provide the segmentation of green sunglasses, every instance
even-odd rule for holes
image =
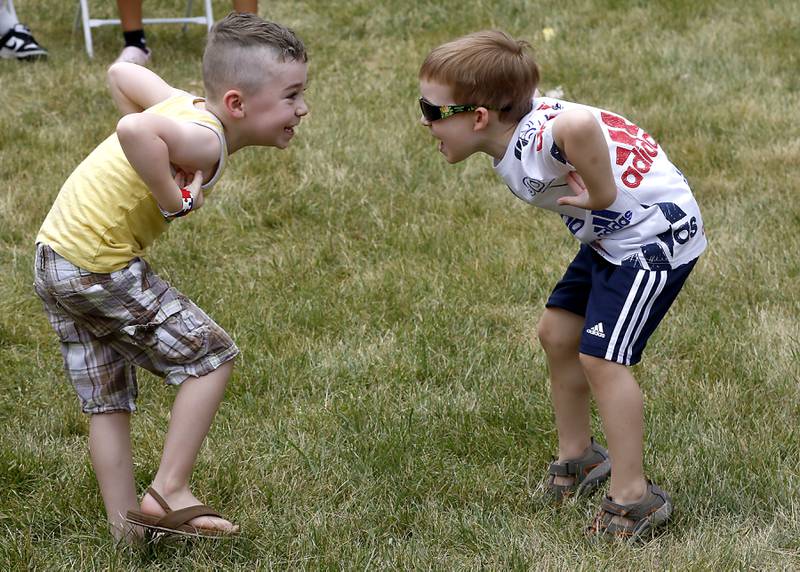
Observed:
[[[464,112],[473,111],[480,107],[476,105],[445,105],[439,106],[430,102],[423,97],[419,97],[419,101],[420,107],[423,115],[426,120],[432,122],[441,119],[445,119],[453,115]]]
[[[494,110],[503,112],[511,110],[511,104],[499,110],[486,106],[469,104],[461,105],[435,105],[423,97],[419,97],[419,103],[423,116],[427,121],[432,122],[441,119],[445,119],[459,113],[473,111],[481,107],[491,110]]]

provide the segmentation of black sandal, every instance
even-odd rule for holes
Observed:
[[[551,463],[548,469],[548,480],[545,486],[545,494],[552,502],[560,502],[573,495],[578,496],[584,496],[591,493],[610,477],[611,463],[607,450],[597,443],[591,438],[591,443],[581,458]],[[555,477],[573,477],[573,482],[567,485],[555,484]]]
[[[638,541],[657,527],[667,522],[673,511],[673,505],[668,494],[656,485],[648,481],[646,493],[643,500],[635,504],[623,505],[615,503],[610,497],[606,496],[603,500],[599,510],[586,533],[595,538],[616,539],[630,541]],[[614,516],[625,520],[623,524],[613,522]]]

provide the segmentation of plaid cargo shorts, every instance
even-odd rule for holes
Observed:
[[[84,412],[90,414],[118,411],[134,411],[138,391],[134,364],[164,378],[167,384],[178,385],[189,377],[202,377],[238,355],[239,350],[227,333],[192,302],[154,273],[144,260],[136,258],[123,269],[107,274],[89,272],[74,265],[43,244],[37,244],[34,289],[43,302],[49,321],[59,337],[66,371],[77,392]]]

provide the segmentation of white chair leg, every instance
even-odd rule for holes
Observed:
[[[80,0],[80,6],[84,37],[86,51],[89,58],[93,59],[93,47],[90,23],[89,22],[89,14],[87,0]]]
[[[210,31],[214,23],[211,0],[205,0],[205,7],[206,19],[207,29]]]

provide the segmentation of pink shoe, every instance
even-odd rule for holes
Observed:
[[[117,58],[114,63],[125,62],[132,63],[143,66],[146,66],[151,56],[151,50],[149,49],[141,50],[143,49],[133,46],[125,46]]]

